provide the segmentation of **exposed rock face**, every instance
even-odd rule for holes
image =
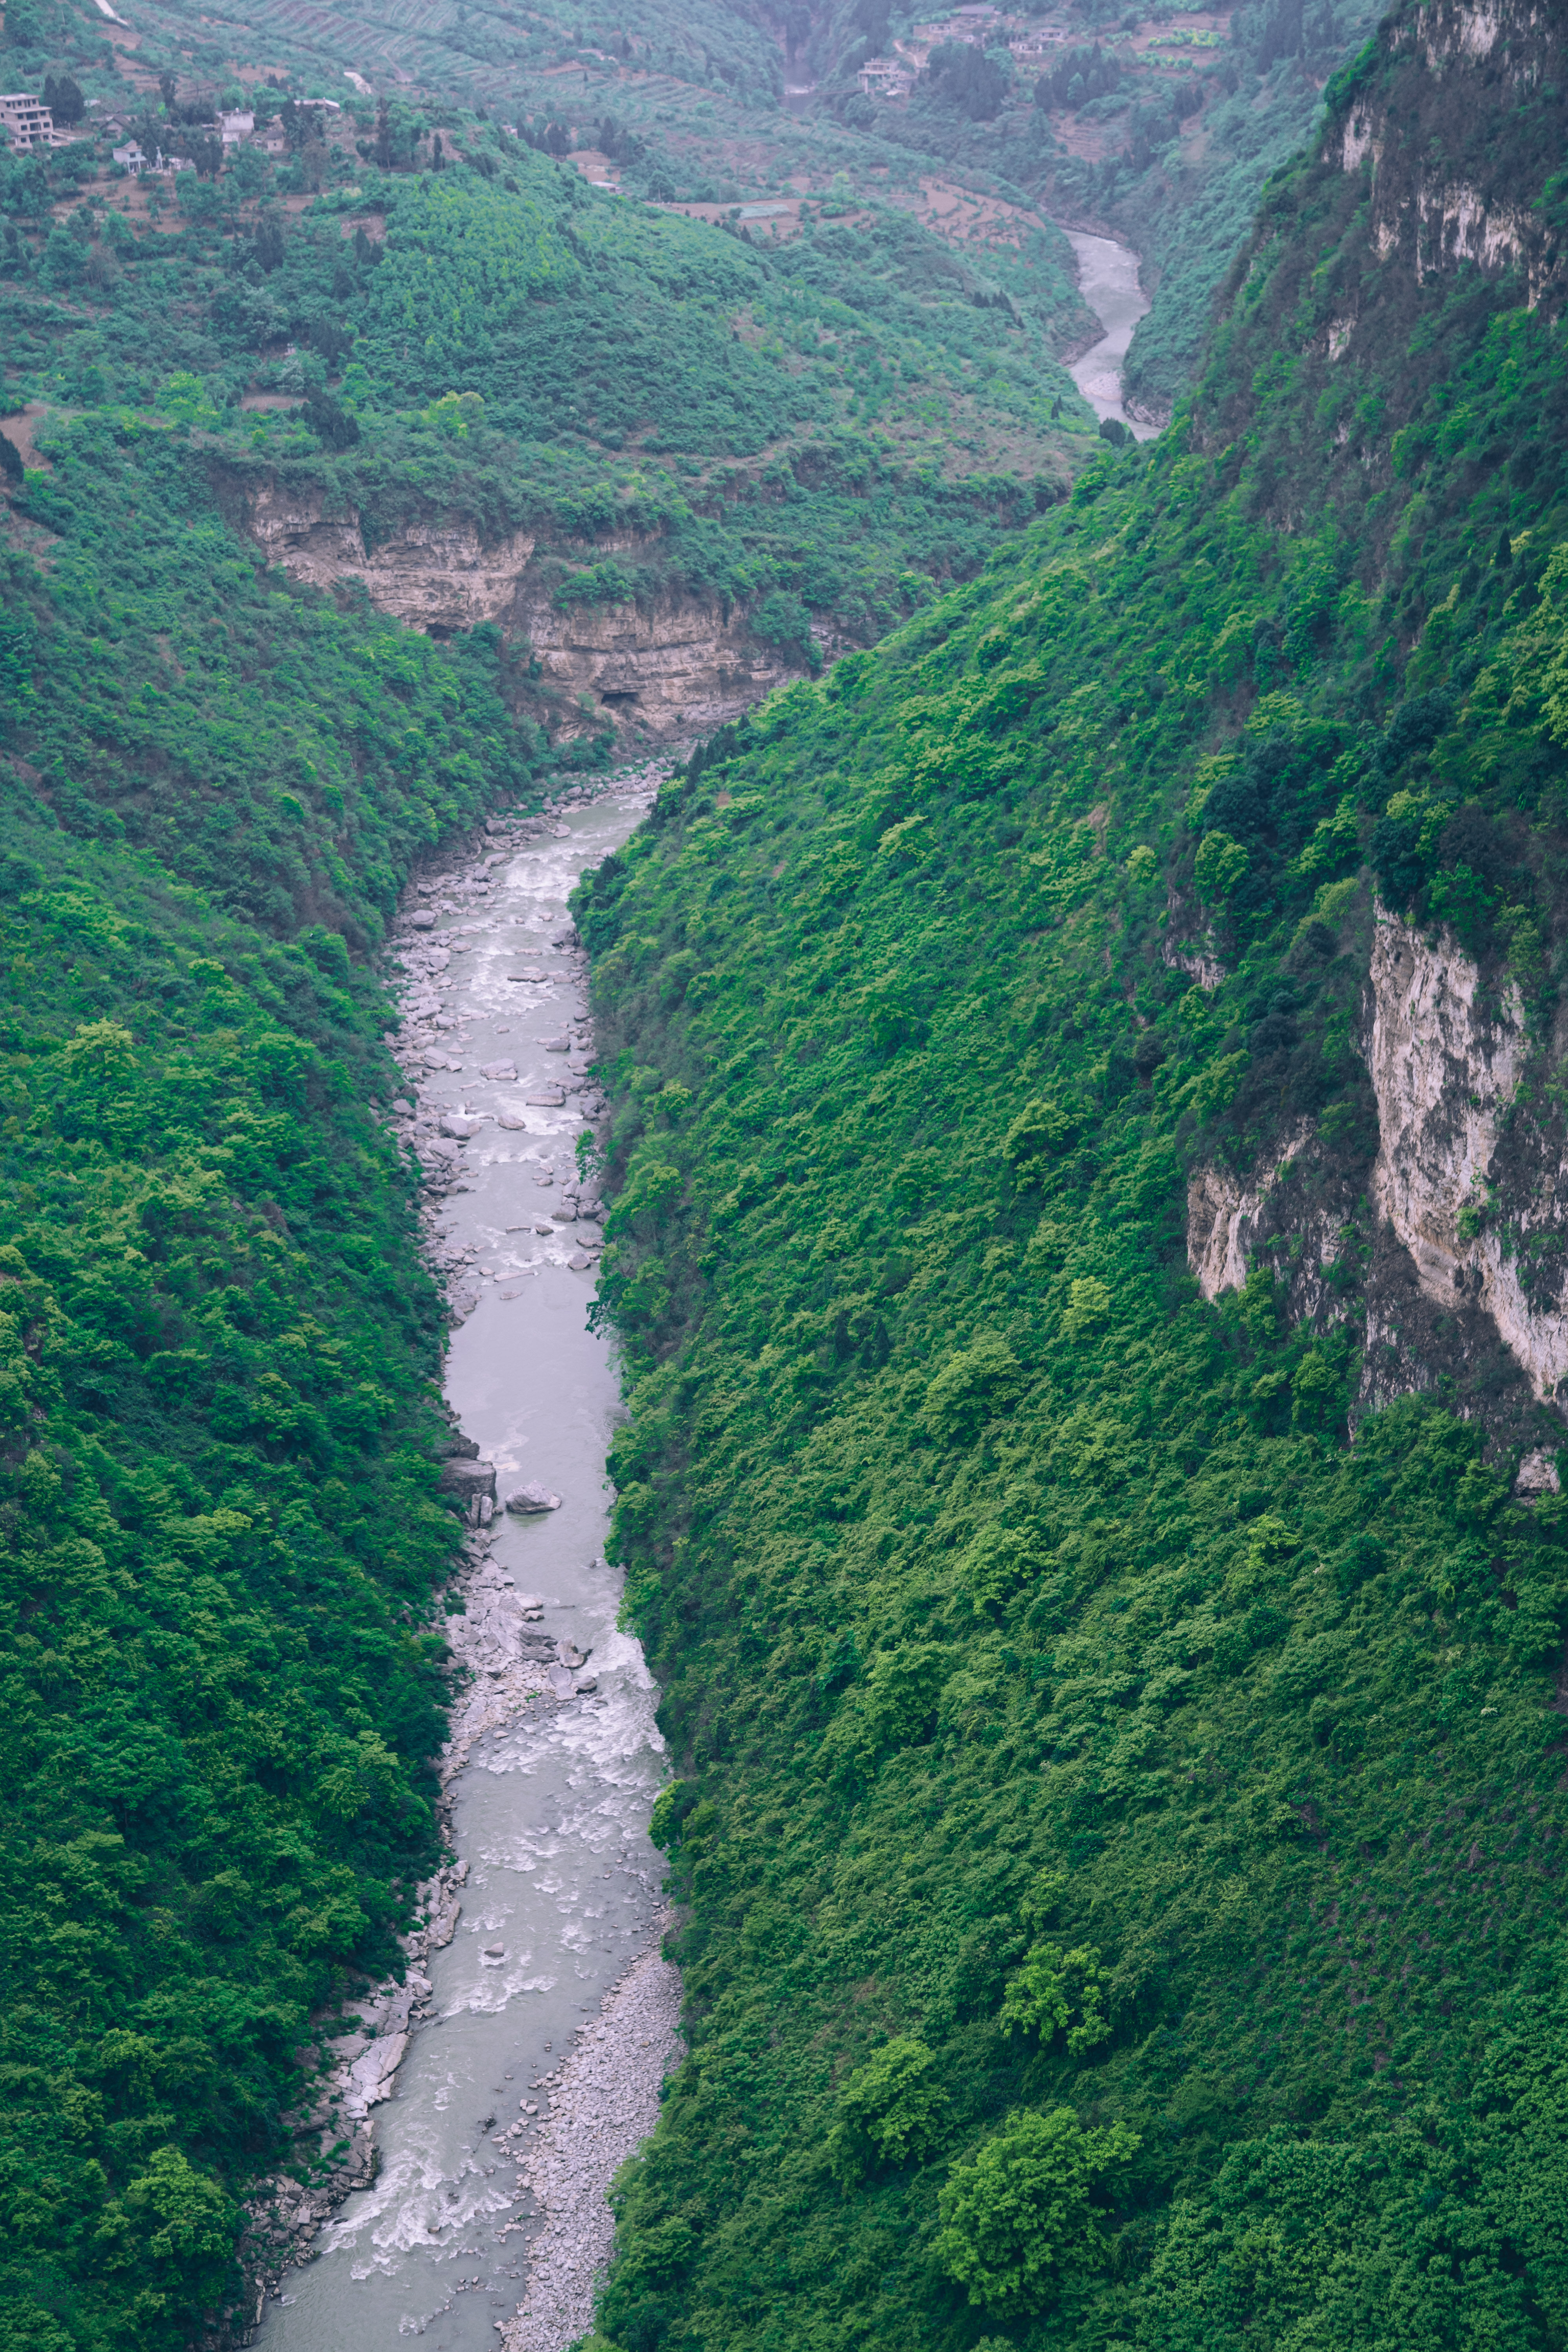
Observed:
[[[1467,1297],[1488,1315],[1538,1395],[1549,1394],[1568,1370],[1568,1318],[1558,1304],[1531,1297],[1518,1245],[1533,1231],[1559,1223],[1552,1200],[1543,1219],[1538,1202],[1507,1200],[1502,1231],[1488,1206],[1488,1182],[1495,1174],[1503,1120],[1522,1077],[1528,1047],[1522,1003],[1516,987],[1485,1000],[1478,969],[1448,934],[1431,943],[1379,908],[1372,960],[1373,1021],[1368,1059],[1379,1108],[1380,1149],[1372,1177],[1375,1206],[1410,1254],[1421,1291],[1445,1307]]]
[[[1186,972],[1205,992],[1211,992],[1222,985],[1228,974],[1216,951],[1212,928],[1205,922],[1203,910],[1195,899],[1184,898],[1173,888],[1169,891],[1159,950],[1162,961],[1170,968]]]
[[[648,604],[555,606],[552,597],[560,568],[535,562],[536,539],[521,531],[486,545],[473,522],[458,516],[425,516],[367,547],[358,512],[325,513],[321,488],[295,490],[272,478],[247,499],[247,528],[269,558],[291,576],[324,589],[350,577],[362,580],[374,605],[414,627],[443,634],[497,623],[511,643],[530,646],[541,666],[543,686],[574,707],[582,696],[656,739],[709,730],[759,701],[799,667],[751,637],[742,613],[705,599],[668,593]],[[596,557],[627,542],[595,543]]]
[[[678,596],[662,597],[647,610],[631,604],[598,609],[578,605],[561,612],[521,582],[508,627],[531,644],[550,683],[574,695],[587,693],[622,718],[638,720],[654,735],[709,730],[749,708],[793,674],[790,664],[750,638],[742,615],[733,610],[726,619],[717,604]]]
[[[290,576],[326,589],[350,576],[361,578],[377,607],[420,629],[462,630],[503,619],[514,603],[517,583],[533,552],[533,536],[519,533],[486,547],[472,522],[459,517],[414,520],[386,540],[367,550],[358,514],[351,509],[333,518],[325,516],[321,488],[294,492],[271,480],[258,492],[248,509],[248,527],[260,547]]]
[[[1266,1167],[1244,1179],[1218,1165],[1195,1170],[1188,1179],[1188,1262],[1205,1300],[1246,1285],[1250,1260],[1264,1239],[1279,1227],[1269,1210],[1279,1206],[1269,1198],[1310,1139],[1311,1129],[1303,1123]]]
[[[1460,1412],[1484,1421],[1497,1444],[1553,1453],[1562,1428],[1552,1403],[1560,1384],[1568,1399],[1568,1260],[1558,1240],[1568,1222],[1568,1149],[1560,1115],[1540,1116],[1525,1083],[1530,1042],[1517,987],[1490,987],[1451,934],[1425,938],[1379,906],[1371,952],[1363,1046],[1376,1101],[1379,1143],[1371,1163],[1335,1152],[1306,1124],[1245,1175],[1214,1165],[1189,1177],[1187,1260],[1205,1298],[1242,1286],[1254,1264],[1267,1264],[1284,1287],[1287,1315],[1322,1327],[1352,1318],[1363,1324],[1359,1414],[1379,1410],[1401,1395],[1443,1388]]]
[[[1472,104],[1476,75],[1507,79],[1523,98],[1550,70],[1559,36],[1551,11],[1529,0],[1422,0],[1422,5],[1390,15],[1378,37],[1380,47],[1418,58],[1428,78],[1421,106],[1431,138],[1415,136],[1406,119],[1392,131],[1382,90],[1376,82],[1331,131],[1326,154],[1351,173],[1371,164],[1373,190],[1371,240],[1380,258],[1405,263],[1419,279],[1468,262],[1489,273],[1521,268],[1530,279],[1531,303],[1538,299],[1552,263],[1552,240],[1544,220],[1490,184],[1500,159],[1484,146],[1466,152],[1482,113]],[[1349,335],[1337,344],[1331,332],[1330,356],[1337,357]]]

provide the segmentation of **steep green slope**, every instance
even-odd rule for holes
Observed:
[[[1509,1444],[1562,1440],[1554,1409],[1413,1394],[1373,1412],[1362,1383],[1375,1113],[1360,1046],[1374,882],[1417,923],[1460,920],[1488,992],[1521,991],[1532,1056],[1517,1119],[1559,1160],[1568,747],[1568,425],[1563,332],[1561,34],[1521,5],[1476,32],[1462,8],[1405,6],[1336,89],[1321,152],[1272,183],[1191,409],[1152,450],[1109,458],[968,589],[720,740],[662,795],[648,830],[581,893],[618,1094],[608,1307],[627,1350],[632,1417],[616,1444],[616,1541],[681,1775],[663,1801],[693,2041],[647,2158],[629,2173],[601,2336],[626,2352],[773,2346],[1555,2346],[1568,2327],[1561,1843],[1568,1820],[1557,1670],[1568,1613],[1568,1508],[1510,1501]],[[1265,1170],[1300,1120],[1352,1204],[1310,1317],[1293,1317],[1289,1256],[1207,1305],[1185,1264],[1188,1173]],[[1438,233],[1447,187],[1500,231],[1503,267],[1464,264]]]
[[[73,2346],[184,2347],[235,2295],[238,2200],[256,2174],[294,2158],[284,2126],[310,2014],[387,1962],[436,1847],[431,1761],[443,1736],[442,1644],[424,1631],[457,1531],[435,1488],[440,1303],[417,1258],[412,1179],[375,1112],[398,1082],[381,1042],[389,1006],[364,961],[416,858],[528,783],[533,746],[501,702],[493,640],[438,647],[374,614],[290,591],[222,520],[187,440],[122,419],[81,424],[30,482],[41,559],[0,552],[0,1510],[5,1525],[0,1969],[0,2342],[40,2352]]]

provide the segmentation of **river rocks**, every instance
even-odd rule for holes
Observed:
[[[585,1252],[578,1250],[572,1253],[566,1262],[568,1269],[580,1272],[590,1270],[595,1261]]]
[[[479,1132],[485,1122],[481,1117],[464,1114],[443,1114],[439,1123],[442,1132],[458,1141],[466,1141]]]
[[[542,1041],[542,1050],[549,1054],[564,1054],[570,1050],[570,1040],[564,1037]]]
[[[390,2096],[395,2086],[393,2079],[407,2048],[408,2036],[406,2032],[377,2040],[355,2060],[350,2069],[350,2090],[344,2109],[351,2116],[363,2116],[368,2107]]]
[[[652,1945],[605,2001],[601,2018],[587,2029],[561,2069],[552,2100],[529,2154],[525,2180],[545,2213],[544,2225],[532,2248],[525,2297],[515,2319],[501,2328],[501,2352],[554,2352],[585,2336],[592,2326],[595,2283],[609,2258],[615,2226],[606,2194],[615,2175],[658,2123],[661,2080],[679,2061],[680,1976],[660,1953],[658,1935],[668,1922],[660,1920]]]
[[[507,1512],[515,1516],[534,1516],[561,1508],[562,1497],[552,1493],[537,1481],[531,1481],[506,1495],[503,1507]]]
[[[565,1092],[558,1087],[529,1094],[524,1099],[528,1105],[537,1107],[560,1108],[564,1106],[566,1099]]]
[[[527,1131],[528,1124],[526,1118],[517,1112],[504,1111],[498,1115],[496,1123],[501,1128],[510,1131]]]
[[[408,919],[410,927],[417,931],[429,931],[435,929],[437,918],[433,912],[422,910],[413,913]]]
[[[449,1458],[443,1463],[438,1484],[440,1492],[471,1503],[476,1497],[488,1496],[493,1500],[497,1492],[497,1476],[493,1465],[480,1461]],[[512,1507],[509,1497],[507,1508]]]
[[[516,1081],[518,1074],[515,1062],[510,1060],[499,1060],[480,1065],[480,1076],[489,1081]]]

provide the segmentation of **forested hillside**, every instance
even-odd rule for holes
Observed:
[[[1326,78],[1354,52],[1378,15],[1373,0],[1256,0],[1234,8],[1128,7],[1105,0],[972,15],[867,0],[691,10],[652,0],[595,17],[549,0],[521,11],[497,0],[441,0],[384,20],[355,12],[302,12],[286,0],[258,0],[243,27],[182,0],[140,0],[135,30],[113,35],[121,74],[133,87],[170,77],[180,106],[226,89],[232,102],[285,86],[342,102],[368,149],[380,93],[400,161],[433,134],[465,143],[474,112],[521,130],[643,199],[729,208],[743,238],[777,253],[802,212],[871,207],[911,219],[992,298],[1004,292],[1058,351],[1088,341],[1089,321],[1072,298],[1072,259],[1057,223],[1116,234],[1137,251],[1153,306],[1129,357],[1128,387],[1145,414],[1162,417],[1192,377],[1219,283],[1266,179],[1307,136]],[[97,18],[77,39],[101,51],[104,27]],[[863,89],[868,65],[893,70]]]
[[[1106,457],[967,588],[708,746],[662,794],[649,827],[579,894],[618,1087],[608,1311],[626,1349],[632,1413],[612,1456],[629,1609],[660,1680],[679,1775],[655,1821],[670,1853],[692,2043],[646,2158],[631,2169],[597,2342],[625,2352],[772,2347],[1553,2347],[1568,2329],[1568,2032],[1561,1914],[1568,1510],[1555,1486],[1562,1412],[1497,1342],[1477,1360],[1458,1296],[1394,1380],[1371,1333],[1373,1276],[1395,1247],[1372,1194],[1380,1113],[1365,1059],[1373,936],[1435,940],[1453,983],[1521,1028],[1507,1131],[1554,1191],[1565,1151],[1560,982],[1568,957],[1568,414],[1563,365],[1563,27],[1535,10],[1406,0],[1332,90],[1315,152],[1271,182],[1192,401],[1159,443]],[[1188,1269],[1188,1188],[1265,1189],[1289,1151],[1309,1172],[1268,1255],[1205,1297]],[[1522,1199],[1477,1181],[1458,1231],[1509,1258],[1543,1319],[1559,1311],[1561,1241],[1525,1244]],[[1350,1210],[1301,1262],[1316,1187]],[[1545,1465],[1526,1504],[1511,1493],[1522,1455]]]
[[[309,2016],[387,1959],[436,1846],[431,1760],[443,1737],[442,1644],[424,1630],[458,1530],[436,1495],[440,1304],[416,1257],[412,1181],[376,1112],[398,1082],[382,1043],[388,1002],[367,963],[410,866],[438,840],[531,787],[544,751],[503,701],[494,635],[438,647],[364,609],[291,591],[223,520],[186,432],[121,413],[81,422],[26,480],[33,553],[0,551],[0,1299],[7,1592],[4,1620],[3,2196],[0,2342],[35,2352],[80,2346],[183,2347],[236,2295],[239,2200],[253,2178],[292,2152],[282,2123]]]
[[[1215,296],[1268,178],[1307,140],[1326,79],[1357,50],[1381,14],[1373,0],[1263,0],[1218,11],[1194,6],[1122,7],[1113,0],[1075,0],[1071,7],[944,21],[882,0],[836,0],[814,19],[808,49],[822,77],[823,101],[879,138],[1017,190],[1054,218],[1117,234],[1136,250],[1152,309],[1135,332],[1123,379],[1137,413],[1164,421],[1174,398],[1190,384],[1211,320]],[[879,50],[905,67],[901,86],[879,99],[858,89],[860,68]]]

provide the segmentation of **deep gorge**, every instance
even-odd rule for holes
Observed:
[[[968,21],[829,6],[784,23],[706,1],[610,25],[487,11],[217,28],[174,0],[116,15],[17,0],[3,33],[15,86],[50,89],[68,142],[0,154],[0,1090],[5,1855],[0,2011],[0,2341],[44,2352],[392,2341],[611,2352],[1552,2348],[1563,2337],[1564,1313],[1568,405],[1563,397],[1565,26],[1527,0],[1400,0],[1376,25],[1339,5]],[[1066,219],[1078,238],[1147,236],[1125,401],[1072,375],[1093,341]],[[112,157],[132,134],[193,168],[136,176]]]

